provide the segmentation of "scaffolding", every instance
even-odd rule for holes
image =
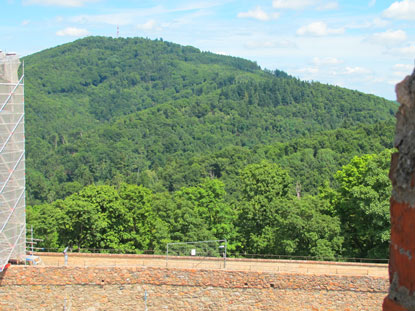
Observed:
[[[17,55],[13,53],[5,53],[0,51],[0,271],[2,271],[11,259],[19,261],[25,260],[26,244],[25,194],[25,147],[24,124],[24,71],[19,79],[18,70],[20,65],[20,61]]]

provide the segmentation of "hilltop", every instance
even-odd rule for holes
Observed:
[[[322,132],[345,128],[352,129],[374,126],[379,122],[391,120],[397,104],[378,97],[338,87],[301,81],[281,71],[262,70],[256,63],[239,58],[203,52],[196,48],[162,41],[137,38],[121,38],[89,37],[25,57],[26,71],[26,123],[29,202],[50,201],[64,196],[90,183],[111,183],[115,180],[137,182],[141,171],[154,171],[161,178],[161,169],[176,162],[234,147],[240,147],[249,152],[262,146],[289,142],[294,139],[324,136]],[[364,152],[379,151],[376,138],[373,147],[362,147]],[[389,141],[381,143],[384,147],[391,146]],[[302,143],[293,149],[302,149]],[[164,188],[168,188],[167,182],[163,180]],[[383,134],[371,131],[374,136]],[[178,188],[170,185],[170,189]]]
[[[394,114],[398,104],[375,96],[320,83],[302,81],[283,72],[263,69],[253,62],[234,57],[218,55],[160,40],[89,37],[25,57],[26,71],[27,202],[28,224],[33,225],[38,238],[44,239],[40,246],[56,250],[70,245],[74,248],[114,249],[118,252],[164,251],[167,242],[216,240],[226,238],[233,256],[248,254],[276,254],[334,259],[339,256],[385,258],[388,252],[390,183],[387,174],[392,145]]]

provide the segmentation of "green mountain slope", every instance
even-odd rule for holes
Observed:
[[[170,170],[174,163],[187,160],[194,157],[207,156],[235,146],[251,152],[265,145],[289,144],[292,139],[307,139],[325,135],[324,131],[346,128],[353,132],[363,126],[376,127],[379,122],[390,120],[396,109],[395,103],[370,95],[333,86],[304,82],[278,71],[272,72],[264,70],[252,62],[238,58],[213,54],[167,42],[137,38],[121,39],[90,37],[25,57],[26,117],[28,184],[28,198],[31,203],[50,201],[64,197],[91,183],[103,183],[118,184],[123,181],[134,183],[150,183],[154,191],[175,190],[180,185],[189,185],[200,180],[197,174],[175,184]],[[390,142],[385,142],[382,133],[371,132],[376,146],[390,147]],[[362,150],[371,152],[380,150],[368,139],[363,142]],[[308,185],[305,189],[314,193],[317,186]],[[333,169],[344,162],[336,160]],[[193,170],[187,166],[180,169],[188,172]],[[349,159],[355,153],[350,151],[345,158]],[[290,161],[286,160],[286,165],[296,167]],[[212,171],[207,170],[201,174],[200,178]],[[282,158],[274,157],[272,161],[278,162]],[[176,171],[176,175],[183,175],[183,171]],[[340,143],[334,139],[333,146]]]

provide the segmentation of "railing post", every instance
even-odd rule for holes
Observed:
[[[226,264],[227,250],[227,241],[225,238],[224,242],[225,240],[225,244],[224,257],[224,269],[226,269]]]
[[[68,247],[67,246],[63,252],[64,256],[64,266],[67,266],[68,264],[68,255],[67,253],[69,246]]]
[[[167,243],[166,252],[166,269],[168,266],[168,255],[169,247],[169,243]]]

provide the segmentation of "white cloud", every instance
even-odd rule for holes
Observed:
[[[272,12],[274,13],[271,13],[271,17],[272,19],[276,19],[280,17],[280,13],[276,12]]]
[[[415,20],[415,0],[404,0],[402,1],[397,1],[391,4],[383,13],[384,16],[388,18],[403,20]]]
[[[137,25],[137,28],[143,30],[152,30],[156,28],[157,24],[155,20],[151,19],[149,20],[145,23],[140,25]]]
[[[274,19],[279,17],[279,15],[280,14],[276,13],[269,14],[262,10],[262,8],[258,6],[254,9],[246,12],[241,12],[236,15],[240,18],[251,18],[259,20],[264,21],[270,20],[271,18],[275,18]]]
[[[340,34],[344,33],[344,28],[328,28],[326,24],[324,22],[318,21],[319,22],[314,22],[305,26],[300,27],[297,31],[297,35],[306,36],[306,35],[313,36],[324,36],[331,35]]]
[[[300,73],[304,73],[313,74],[318,73],[319,69],[316,67],[303,67],[305,68],[301,68],[297,70]]]
[[[288,48],[286,49],[293,48],[297,48],[297,45],[293,42],[289,40],[282,39],[280,40],[267,40],[257,41],[259,40],[252,41],[248,41],[243,45],[247,48],[252,49],[273,48],[281,48],[283,49]]]
[[[311,6],[314,6],[314,8],[321,11],[322,10],[330,10],[337,9],[339,6],[338,1],[336,0],[327,1],[323,0],[274,0],[273,3],[273,7],[276,9],[284,9],[301,10]]]
[[[194,25],[195,21],[199,21],[202,17],[210,15],[208,11],[200,10],[199,10],[192,13],[187,13],[181,16],[170,21],[161,23],[159,28],[158,26],[157,29],[158,31],[163,30],[170,29],[168,30],[173,31],[173,29],[178,29],[184,27],[190,27],[188,26],[190,25]],[[184,32],[188,32],[189,30],[190,29],[186,28]],[[155,15],[150,15],[153,16]]]
[[[332,57],[328,57],[324,58],[314,57],[313,60],[313,64],[317,66],[326,65],[335,65],[340,64],[344,61],[342,61],[336,58]]]
[[[400,70],[403,71],[412,72],[413,68],[414,70],[414,65],[406,64],[396,64],[392,67],[396,70]]]
[[[375,6],[376,2],[376,0],[371,0],[370,2],[369,0],[368,6],[371,7]]]
[[[395,85],[399,82],[401,81],[399,80],[390,80],[386,82],[388,83],[387,84],[395,86],[393,85]]]
[[[413,57],[415,54],[415,44],[413,44],[405,47],[399,48],[395,48],[391,50],[390,50],[388,54],[397,54],[403,56],[405,56],[413,58]]]
[[[314,4],[315,1],[311,0],[274,0],[273,3],[273,7],[277,9],[291,9],[298,10],[303,9],[309,6]]]
[[[176,19],[172,24],[179,25],[187,24],[191,21],[193,21],[199,17],[208,14],[206,10],[213,7],[222,5],[229,0],[223,0],[221,1],[215,1],[193,2],[186,5],[169,9],[162,5],[157,5],[153,7],[136,9],[120,9],[108,14],[87,14],[75,16],[70,19],[72,22],[85,24],[90,23],[97,24],[106,24],[116,26],[137,25],[137,20],[145,20],[149,18],[151,19],[159,15],[173,13],[183,13],[196,11],[195,13]],[[87,0],[90,1],[102,1],[100,0]]]
[[[411,71],[396,71],[392,72],[393,75],[400,78],[401,80],[408,75],[410,75],[412,73],[412,69]]]
[[[70,21],[83,24],[94,23],[106,24],[115,26],[117,25],[121,26],[130,25],[134,24],[136,20],[134,13],[113,13],[115,14],[91,15],[82,15],[74,17]]]
[[[337,1],[332,1],[325,3],[319,6],[317,9],[321,11],[324,10],[334,10],[339,8],[339,5]]]
[[[213,53],[221,55],[225,55],[226,56],[231,55],[227,52],[221,51],[213,51]]]
[[[383,77],[377,76],[371,76],[370,75],[369,80],[375,83],[381,83],[385,82],[385,79]]]
[[[121,26],[132,25],[136,25],[138,20],[142,20],[157,15],[167,13],[169,12],[161,6],[157,6],[151,8],[143,9],[139,9],[121,10],[115,13],[108,14],[92,15],[82,15],[76,16],[71,19],[72,22],[85,24],[89,23],[93,23],[106,24],[115,26],[117,25]]]
[[[370,27],[378,28],[385,27],[389,25],[389,21],[387,21],[383,19],[379,18],[375,18],[370,24]]]
[[[189,2],[170,10],[170,11],[175,12],[182,12],[187,11],[202,10],[220,6],[222,6],[228,2],[232,2],[232,0],[218,0],[212,1],[197,1]]]
[[[100,0],[24,0],[23,3],[25,5],[32,5],[53,6],[74,7],[80,7],[84,5],[89,2],[96,2]]]
[[[21,24],[23,26],[25,26],[29,24],[30,22],[30,20],[23,20]]]
[[[368,69],[361,67],[346,67],[345,70],[344,74],[350,75],[359,74],[369,74],[371,71]]]
[[[406,40],[407,38],[405,31],[401,30],[386,30],[388,31],[373,34],[372,36],[368,38],[368,41],[374,43],[382,45],[387,45],[385,46],[393,45],[397,44]]]
[[[378,18],[376,18],[371,21],[366,21],[358,23],[350,24],[345,27],[347,28],[352,29],[356,29],[375,28],[383,28],[389,25],[390,23],[390,21],[384,19]]]
[[[56,35],[61,36],[65,36],[80,37],[89,35],[89,33],[86,29],[82,29],[73,27],[67,27],[66,29],[60,30],[56,32]]]
[[[346,88],[346,84],[342,81],[333,81],[333,85],[344,88],[345,86]]]

